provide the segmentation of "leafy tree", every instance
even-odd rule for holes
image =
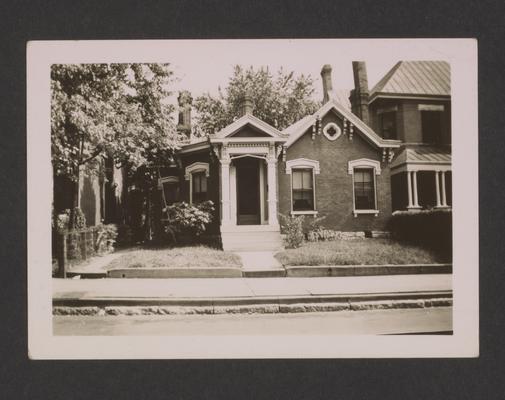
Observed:
[[[248,91],[254,103],[254,110],[253,114],[257,117],[281,130],[307,115],[314,112],[320,105],[311,98],[314,92],[313,79],[309,76],[297,75],[293,72],[288,72],[281,68],[274,76],[268,69],[263,67],[256,69],[252,67],[246,68],[236,65],[232,76],[229,80],[228,85],[224,91],[219,88],[218,96],[214,97],[207,93],[195,99],[195,108],[197,112],[196,125],[202,134],[210,134],[221,129],[231,123],[240,116],[240,104],[244,96]]]
[[[172,77],[172,73],[165,64],[88,64],[70,65],[53,65],[51,69],[51,128],[52,162],[55,174],[65,176],[74,182],[73,201],[73,209],[77,207],[78,199],[79,178],[81,171],[96,173],[100,170],[101,161],[106,157],[111,157],[118,167],[126,167],[134,173],[140,169],[146,171],[154,165],[166,162],[177,147],[178,139],[172,114],[173,109],[167,100],[171,94],[167,89]],[[147,182],[152,182],[155,178],[154,174],[143,172]],[[71,229],[74,218],[70,217]]]

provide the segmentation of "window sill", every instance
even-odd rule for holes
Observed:
[[[378,216],[379,212],[379,210],[355,210],[353,212],[355,218],[356,216],[360,214],[372,214],[376,217]]]
[[[308,211],[291,211],[291,215],[317,215],[318,213],[318,211],[310,210],[306,210]]]

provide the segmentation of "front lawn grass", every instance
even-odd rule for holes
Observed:
[[[189,246],[188,247],[157,249],[141,249],[133,250],[114,260],[106,267],[107,270],[117,268],[203,268],[216,267],[237,268],[241,267],[240,257],[232,253],[218,250],[203,246]]]
[[[304,265],[308,266],[329,265],[354,265],[419,264],[446,263],[451,261],[448,257],[429,249],[413,245],[406,244],[387,239],[356,239],[352,240],[340,240],[321,242],[306,242],[298,249],[288,249],[278,253],[274,256],[284,265],[297,266]]]

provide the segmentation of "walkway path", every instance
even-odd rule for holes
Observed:
[[[241,258],[243,266],[243,270],[255,270],[282,269],[282,265],[274,256],[274,252],[270,251],[252,251],[250,252],[234,252]]]
[[[452,291],[452,274],[434,274],[432,275],[410,275],[306,278],[230,278],[154,279],[108,279],[86,280],[53,279],[53,299],[57,300],[72,299],[76,300],[97,299],[111,300],[118,299],[185,299],[246,298],[255,299],[267,297],[299,297],[331,295],[369,294]]]

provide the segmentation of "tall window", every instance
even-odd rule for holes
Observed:
[[[374,170],[370,168],[356,168],[354,171],[354,185],[355,207],[356,210],[375,210],[376,208],[375,194],[374,175]]]
[[[313,173],[312,169],[292,169],[292,189],[293,211],[310,211],[314,210],[314,198],[313,177]]]
[[[433,111],[423,110],[421,112],[422,134],[424,143],[440,143],[442,138],[442,111]]]
[[[379,114],[379,118],[380,130],[384,139],[397,139],[396,115],[396,111],[390,111]]]
[[[199,203],[203,201],[207,200],[207,180],[205,170],[200,172],[196,172],[192,173],[192,203]]]
[[[163,194],[165,199],[166,205],[171,205],[178,201],[179,199],[179,186],[178,182],[166,182],[162,183]]]

